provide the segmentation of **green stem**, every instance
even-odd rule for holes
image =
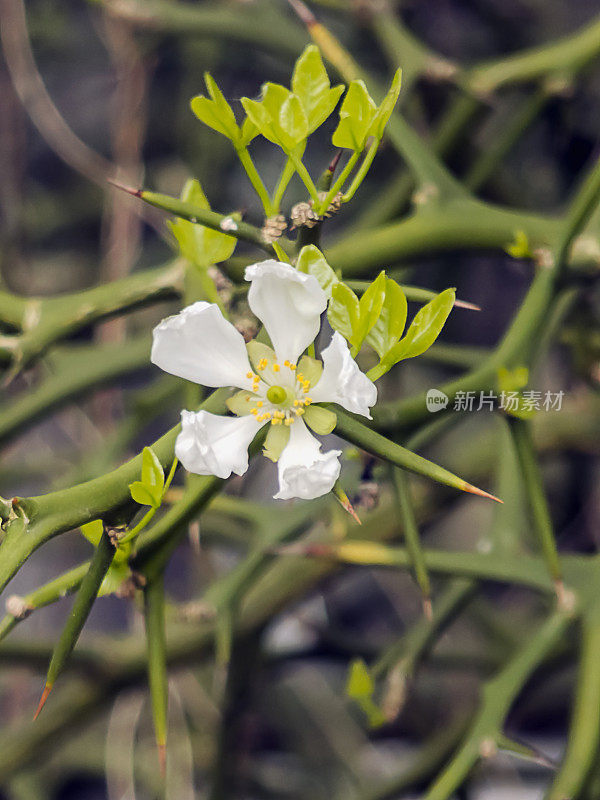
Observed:
[[[530,422],[526,420],[511,418],[510,424],[522,473],[523,479],[533,518],[535,532],[540,543],[551,576],[556,581],[561,580],[561,567],[555,540],[554,531],[543,486],[542,478],[535,455],[534,446],[531,431]]]
[[[318,192],[314,183],[306,167],[301,159],[296,152],[290,151],[287,156],[291,159],[296,171],[304,184],[315,204],[318,204],[319,200],[318,196]]]
[[[424,796],[424,800],[448,800],[467,778],[472,769],[482,756],[484,748],[494,748],[501,733],[505,718],[513,701],[525,682],[541,662],[549,653],[563,634],[570,621],[569,615],[564,612],[556,612],[533,634],[525,646],[511,659],[503,670],[486,684],[483,690],[481,706],[466,736],[457,751],[444,770]]]
[[[318,207],[318,212],[319,216],[323,216],[328,209],[333,199],[336,195],[343,187],[348,177],[352,171],[360,156],[360,151],[354,151],[350,157],[347,163],[335,182],[330,188],[322,203]]]
[[[241,163],[249,178],[251,183],[263,206],[266,217],[271,217],[277,210],[278,206],[271,202],[266,188],[254,164],[247,148],[239,149],[236,148],[236,152]]]
[[[295,173],[295,168],[292,159],[288,156],[287,160],[272,197],[271,204],[273,210],[273,214],[279,213],[282,200],[285,192],[290,181]]]
[[[353,197],[365,178],[370,168],[379,147],[379,140],[374,140],[371,144],[368,151],[348,190],[345,193],[343,197],[343,202],[349,202]]]
[[[582,648],[575,700],[566,752],[559,770],[546,797],[549,800],[558,800],[579,797],[585,780],[594,762],[600,738],[600,671],[598,667],[598,654],[600,650],[600,616],[597,609],[593,608],[585,614],[582,621]]]
[[[431,462],[382,436],[337,407],[335,409],[337,416],[336,432],[348,441],[396,466],[424,476],[453,488],[492,498],[497,499],[460,478],[443,468]]]
[[[412,561],[415,578],[421,590],[425,602],[430,602],[431,592],[431,584],[425,563],[414,511],[408,480],[404,471],[393,467],[392,472],[396,494],[401,516],[405,541]]]
[[[156,742],[158,750],[161,771],[164,775],[166,763],[166,752],[168,719],[168,678],[166,662],[165,603],[164,578],[161,573],[148,582],[144,590],[144,612],[147,648],[148,662],[148,676]]]
[[[114,557],[115,549],[105,528],[93,556],[88,570],[80,585],[73,607],[58,642],[54,648],[46,679],[46,687],[52,687],[65,665],[76,644],[98,594],[103,580],[106,575]]]

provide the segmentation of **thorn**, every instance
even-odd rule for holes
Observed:
[[[429,622],[433,622],[433,617],[432,602],[430,597],[425,597],[424,595],[422,602],[423,612],[425,617]]]
[[[166,776],[166,762],[167,754],[166,743],[157,743],[158,758],[160,773],[163,780]]]
[[[456,299],[454,303],[454,307],[462,308],[467,310],[480,311],[482,310],[480,306],[476,304],[458,299]]]
[[[360,525],[362,525],[362,523],[355,511],[347,495],[337,481],[332,490],[336,498],[344,510]]]
[[[301,21],[309,28],[317,24],[317,20],[314,15],[302,0],[287,0]]]
[[[329,168],[328,166],[328,171],[333,175],[337,167],[343,152],[340,148],[330,163]]]
[[[140,198],[142,197],[142,189],[135,189],[121,184],[116,181],[111,179],[107,179],[107,182],[116,188],[134,196]]]
[[[37,719],[45,704],[52,689],[53,684],[46,684],[43,691],[36,711],[33,718],[34,722]]]
[[[463,487],[462,487],[464,491],[483,497],[490,499],[502,504],[505,502],[494,495],[479,488],[471,484],[465,483]]]

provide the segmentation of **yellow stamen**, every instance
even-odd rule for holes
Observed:
[[[298,416],[300,416],[304,414],[305,413],[305,409],[303,408],[298,408],[295,410],[295,414]]]
[[[278,425],[282,424],[282,420],[280,418],[276,417],[275,417],[271,420],[271,424],[274,425]]]
[[[256,405],[258,406],[256,407],[260,407],[259,408],[263,406],[263,402],[262,400],[258,400]]]
[[[309,405],[313,402],[311,397],[306,397],[303,402],[304,402],[304,405]]]
[[[297,365],[293,363],[290,363],[289,365],[289,369],[293,371],[295,371],[297,367]]]
[[[289,417],[284,420],[284,424],[287,426],[289,426],[294,422],[293,418],[292,418]]]
[[[290,364],[289,360],[286,359],[284,362],[284,365],[288,367],[290,366]]]
[[[276,373],[280,371],[280,368],[279,364],[275,363],[272,366],[272,371]]]
[[[300,405],[300,401],[299,401],[296,399],[293,404],[296,407]]]
[[[255,407],[251,409],[250,413],[254,415],[257,415],[258,413],[258,409]]]
[[[248,373],[247,371],[246,377],[250,379],[254,377],[254,373],[250,371]]]

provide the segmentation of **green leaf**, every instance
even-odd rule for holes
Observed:
[[[304,141],[308,134],[308,120],[304,109],[299,99],[296,95],[290,93],[283,103],[280,109],[278,118],[279,134],[283,144],[288,150],[292,150],[297,145]]]
[[[351,82],[340,109],[340,120],[331,140],[334,146],[358,151],[362,151],[377,108],[366,87],[363,80],[355,80]]]
[[[298,271],[307,274],[313,275],[327,295],[331,298],[332,289],[339,281],[338,277],[328,263],[320,250],[314,245],[306,245],[300,252],[296,266]]]
[[[242,125],[240,145],[241,148],[247,147],[250,142],[259,134],[259,130],[252,120],[248,117],[246,117]]]
[[[519,259],[530,259],[534,257],[533,253],[530,246],[527,234],[524,230],[516,230],[513,242],[506,246],[505,250],[511,257]]]
[[[262,102],[257,101],[244,97],[241,100],[242,105],[250,121],[264,137],[276,144],[280,144],[273,129],[273,118]]]
[[[362,658],[354,658],[350,664],[346,687],[346,693],[348,697],[355,700],[359,700],[372,697],[374,690],[374,684],[366,664]]]
[[[99,542],[103,532],[103,524],[102,520],[95,520],[81,525],[80,529],[85,538],[93,545],[96,547]]]
[[[396,71],[389,90],[374,115],[369,132],[369,134],[380,140],[383,136],[385,128],[397,102],[401,87],[401,81],[402,71],[400,68]]]
[[[341,282],[332,287],[332,295],[327,312],[329,322],[334,330],[338,331],[350,342],[354,344],[355,333],[358,329],[360,319],[359,300],[353,291],[345,284]]]
[[[122,561],[118,564],[115,559],[109,568],[101,584],[98,596],[105,596],[117,592],[121,586],[130,576],[130,567],[126,561]]]
[[[141,505],[145,505],[153,507],[156,507],[156,499],[154,493],[150,490],[140,481],[136,481],[129,485],[131,495],[134,501]]]
[[[178,242],[181,254],[188,262],[201,269],[205,269],[207,266],[225,261],[232,255],[238,240],[228,235],[182,219],[178,219],[169,223],[170,228]],[[205,209],[209,210],[210,206],[199,181],[191,179],[186,182],[181,194],[181,199]]]
[[[278,460],[289,441],[290,435],[290,427],[283,425],[274,425],[270,424],[263,448],[263,454],[268,458],[274,462]]]
[[[380,315],[385,298],[386,286],[386,276],[383,270],[374,281],[369,286],[360,299],[359,304],[359,309],[360,319],[358,333],[358,341],[355,346],[360,347],[366,336],[376,323]]]
[[[307,116],[309,134],[317,129],[333,111],[344,89],[341,85],[332,88],[318,48],[314,45],[308,45],[295,64],[292,80],[292,90],[302,104]]]
[[[250,414],[252,409],[260,398],[252,392],[245,390],[241,390],[229,398],[225,401],[228,408],[231,412],[237,416],[244,416]]]
[[[332,411],[317,405],[311,405],[306,408],[303,418],[307,425],[316,433],[322,435],[327,435],[333,431],[337,423],[337,415]]]
[[[428,349],[437,339],[454,304],[455,296],[455,290],[451,288],[442,292],[419,310],[412,322],[404,338],[391,348],[381,361],[382,366],[389,368],[399,361],[420,355]]]
[[[194,97],[190,104],[193,112],[203,123],[230,139],[235,143],[239,141],[241,133],[233,112],[211,75],[207,72],[204,77],[211,99],[201,95]]]
[[[379,317],[373,327],[367,335],[366,340],[375,350],[381,359],[399,339],[404,331],[407,315],[407,300],[403,290],[394,279],[387,278],[385,286],[385,296]]]
[[[151,448],[145,446],[142,456],[142,460],[141,483],[155,496],[157,506],[160,505],[164,483],[164,471],[159,460]]]

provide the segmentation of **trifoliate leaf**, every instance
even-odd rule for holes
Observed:
[[[367,335],[366,340],[375,350],[381,359],[399,339],[404,331],[407,315],[407,300],[403,290],[394,279],[387,278],[385,286],[385,296],[379,317],[375,324]]]
[[[401,82],[402,70],[398,69],[395,74],[388,92],[374,114],[369,132],[369,134],[380,140],[383,136],[385,128],[397,102],[401,87]]]
[[[374,281],[369,286],[360,299],[359,304],[360,323],[359,324],[358,336],[359,340],[355,346],[360,346],[369,332],[373,327],[379,318],[385,298],[386,284],[386,276],[383,270]]]
[[[292,80],[292,90],[302,104],[306,113],[308,122],[308,133],[312,133],[330,116],[344,89],[343,85],[330,88],[330,81],[323,63],[319,49],[314,45],[308,45],[297,61],[294,70]]]
[[[210,265],[219,263],[226,260],[232,255],[237,243],[237,239],[228,235],[179,218],[174,221],[170,221],[169,226],[178,242],[181,254],[188,262],[203,270]],[[210,207],[199,181],[190,179],[186,183],[181,195],[181,199],[208,210]]]
[[[93,545],[96,547],[99,542],[103,532],[103,524],[102,520],[95,520],[81,525],[80,529],[85,538]]]
[[[339,279],[333,270],[327,262],[321,251],[314,245],[306,245],[300,252],[296,267],[298,271],[312,275],[316,278],[322,288],[330,298],[333,286],[339,283]]]
[[[202,95],[198,95],[191,100],[191,107],[194,114],[205,124],[236,143],[241,139],[241,133],[233,112],[211,75],[207,72],[205,78],[207,88],[210,95],[210,99]]]
[[[345,284],[341,282],[332,287],[332,295],[327,312],[329,322],[334,330],[338,331],[353,345],[358,333],[360,318],[359,301],[354,292]]]
[[[359,151],[363,150],[377,108],[366,87],[363,80],[355,80],[351,82],[340,109],[340,120],[332,139],[333,146]]]
[[[414,318],[404,338],[391,348],[381,361],[382,366],[389,368],[399,361],[420,355],[428,349],[437,339],[454,304],[455,296],[455,290],[451,288],[442,292],[421,308]]]
[[[154,493],[159,505],[164,483],[164,471],[159,460],[151,448],[145,446],[142,456],[142,461],[141,482],[150,492]]]
[[[374,684],[366,664],[362,658],[356,658],[352,660],[349,668],[349,672],[346,685],[346,693],[349,698],[356,700],[372,697],[374,690]]]
[[[129,485],[130,492],[133,500],[141,505],[145,505],[153,507],[157,507],[155,493],[149,489],[140,481],[136,481]]]

